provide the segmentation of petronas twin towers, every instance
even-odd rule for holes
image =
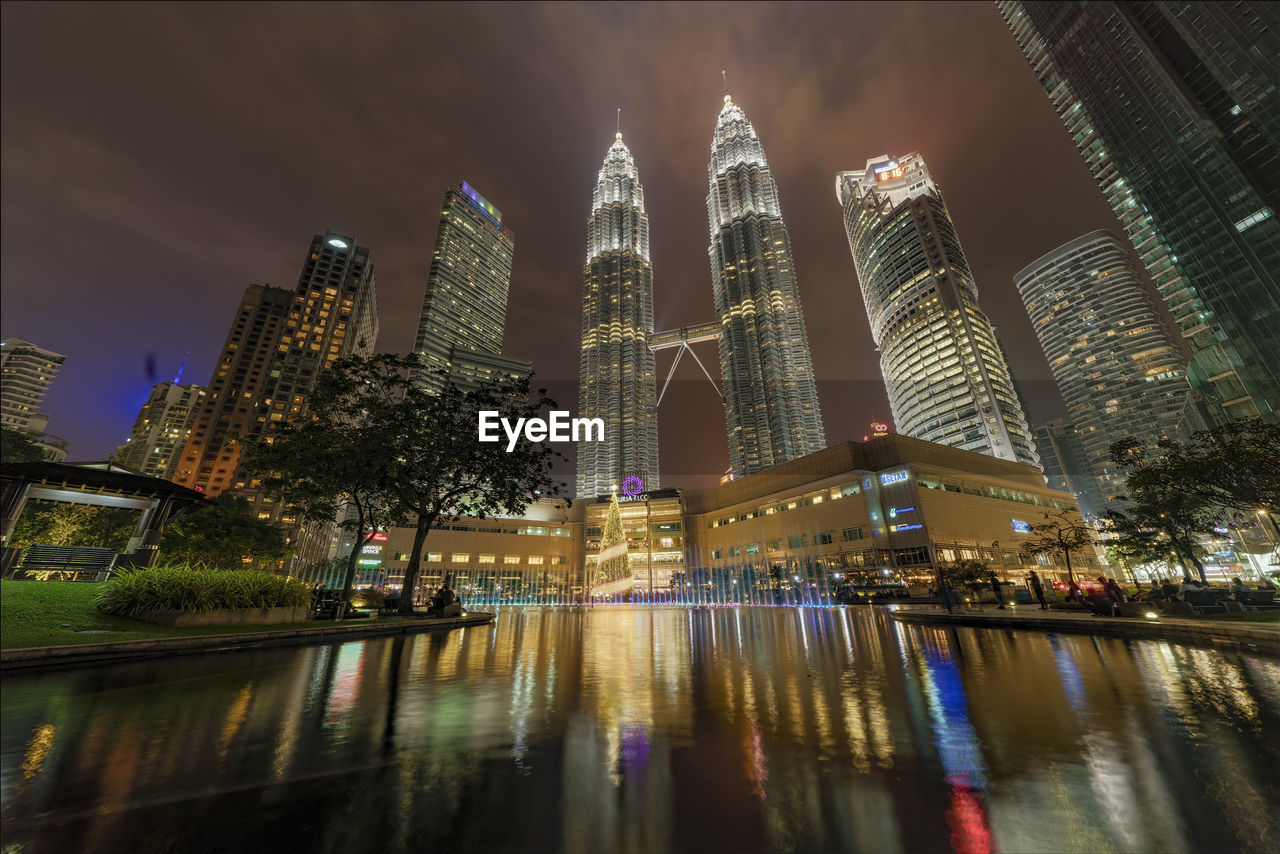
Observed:
[[[648,345],[653,332],[652,275],[649,253],[649,235],[642,188],[632,156],[619,131],[600,170],[588,224],[587,255],[584,272],[579,411],[581,417],[604,419],[604,441],[578,444],[578,496],[607,494],[630,476],[639,476],[649,489],[658,486],[658,465],[654,357]]]
[[[720,357],[731,468],[735,477],[750,474],[824,448],[825,438],[787,231],[783,222],[777,192],[761,143],[741,108],[726,94],[715,130],[708,169],[709,252],[719,332]],[[579,444],[577,493],[582,496],[607,494],[629,476],[641,477],[647,490],[659,486],[653,338],[652,278],[647,217],[636,165],[619,132],[600,169],[588,225],[588,242],[584,278],[579,415],[605,420],[605,442]]]

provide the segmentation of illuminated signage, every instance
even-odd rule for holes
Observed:
[[[890,532],[901,532],[919,529],[924,526],[920,523],[909,523],[911,524],[890,525]]]
[[[899,166],[885,171],[878,171],[875,179],[879,182],[901,178],[905,175],[905,169]]]
[[[909,472],[904,471],[888,473],[880,475],[881,485],[890,485],[896,483],[905,481],[909,479]]]
[[[388,538],[387,534],[383,532],[376,532],[368,539],[375,542],[386,542]]]
[[[358,565],[367,566],[376,566],[381,565],[382,561],[379,559],[362,559],[358,561]]]
[[[914,512],[916,508],[912,506],[910,507],[899,508],[891,507],[889,511],[889,518],[895,518],[899,515]]]
[[[467,182],[463,181],[461,187],[463,191],[475,204],[489,215],[494,221],[500,225],[501,221],[501,212],[470,186]]]
[[[889,161],[889,162],[876,166],[873,171],[876,175],[886,171],[896,169],[899,165],[897,161]]]
[[[888,423],[878,422],[871,422],[871,435],[874,437],[881,437],[889,435],[890,429]]]
[[[622,485],[622,491],[624,495],[633,498],[641,494],[644,486],[643,481],[640,477],[632,475],[626,478]]]
[[[364,545],[362,551],[363,554],[377,554],[381,552],[382,546],[378,545]]]
[[[1026,533],[1030,533],[1031,529],[1029,523],[1015,519],[1011,519],[1014,532]]]

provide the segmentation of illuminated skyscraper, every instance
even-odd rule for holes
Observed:
[[[113,458],[115,462],[145,474],[164,479],[171,479],[177,470],[180,457],[191,434],[191,428],[201,409],[207,390],[204,386],[179,384],[177,379],[156,384],[140,410],[128,440],[118,448]]]
[[[415,381],[428,390],[439,391],[446,375],[455,373],[455,361],[465,361],[465,351],[496,356],[501,354],[515,241],[513,233],[502,224],[501,212],[464,181],[446,192],[439,222],[415,345],[422,367],[415,373]],[[470,367],[462,367],[462,374],[474,374]]]
[[[266,517],[278,518],[279,508],[259,491],[259,483],[242,469],[244,444],[235,439],[260,435],[271,426],[298,418],[320,372],[342,356],[372,354],[379,328],[373,264],[368,249],[357,245],[354,238],[328,232],[313,237],[296,290],[251,284],[239,304],[222,351],[174,478],[177,483],[203,491],[209,498],[230,490],[255,502]]]
[[[652,282],[648,225],[643,193],[635,163],[619,132],[607,153],[594,190],[584,270],[582,330],[580,365],[579,417],[604,419],[604,441],[577,444],[577,494],[584,497],[608,494],[628,476],[641,477],[647,489],[658,488],[659,478],[654,357],[647,343],[653,332]]]
[[[977,288],[943,198],[919,153],[895,159],[884,155],[867,161],[865,170],[838,173],[835,187],[873,338],[881,354],[881,367],[897,430],[905,435],[1026,464],[1039,465],[1038,455],[1009,370],[991,324],[979,306]]]
[[[825,435],[787,230],[783,221],[777,190],[759,138],[741,108],[726,93],[712,142],[708,174],[709,253],[717,318],[721,326],[720,355],[731,471],[738,478],[825,448]]]
[[[33,434],[41,434],[46,427],[49,416],[37,410],[53,379],[65,360],[65,356],[45,349],[19,338],[10,338],[0,342],[0,420],[5,426]]]
[[[1208,3],[1094,2],[1030,3],[999,0],[998,8],[1147,269],[1193,353],[1187,379],[1208,399],[1215,418],[1280,417],[1280,219],[1275,216],[1280,194],[1280,22],[1275,5],[1259,2]]]
[[[1127,243],[1105,229],[1085,235],[1049,252],[1013,277],[1058,385],[1091,470],[1107,498],[1125,493],[1124,473],[1111,463],[1109,445],[1129,436],[1147,442],[1175,435],[1186,404],[1185,362],[1170,331],[1165,326],[1126,255]]]

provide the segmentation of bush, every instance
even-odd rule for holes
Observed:
[[[120,571],[104,584],[98,596],[98,609],[107,614],[133,618],[151,616],[170,611],[201,613],[216,610],[307,606],[311,600],[311,589],[301,581],[257,570],[233,570],[225,571],[193,569],[184,565]]]

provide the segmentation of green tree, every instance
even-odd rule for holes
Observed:
[[[538,498],[559,498],[567,486],[552,474],[555,461],[564,457],[544,442],[517,441],[509,451],[507,440],[481,442],[478,437],[479,413],[485,412],[512,425],[541,416],[556,406],[543,389],[531,394],[529,379],[498,378],[465,391],[448,382],[439,395],[430,395],[411,383],[385,417],[396,425],[397,464],[391,481],[399,513],[416,518],[414,540],[405,573],[400,612],[410,614],[424,546],[432,526],[461,517],[486,518],[497,514],[519,515]],[[405,356],[400,363],[407,371],[419,367],[415,356]]]
[[[1202,581],[1206,581],[1203,565],[1199,558],[1203,550],[1199,543],[1199,534],[1212,532],[1215,515],[1205,499],[1175,490],[1161,491],[1148,487],[1135,494],[1117,499],[1105,515],[1111,536],[1110,544],[1118,553],[1135,560],[1158,560],[1172,552],[1181,567],[1185,580],[1191,577],[1186,565],[1191,564]]]
[[[160,551],[165,557],[184,563],[220,569],[237,569],[274,566],[288,557],[291,551],[287,543],[285,530],[278,524],[257,518],[250,503],[243,498],[221,495],[211,500],[207,506],[198,507],[167,527],[161,540]]]
[[[988,582],[993,573],[990,568],[984,561],[973,559],[960,559],[943,565],[939,569],[939,577],[953,588],[960,588],[968,585]]]
[[[88,539],[93,526],[96,508],[86,505],[61,502],[50,502],[33,514],[29,508],[22,515],[27,524],[16,526],[13,539],[31,545],[39,544],[61,546],[76,546],[89,545]]]
[[[248,467],[262,476],[265,491],[283,499],[305,520],[315,525],[335,522],[352,535],[353,547],[346,563],[341,602],[349,602],[358,561],[364,546],[377,531],[403,519],[390,488],[402,457],[397,407],[411,391],[404,358],[384,353],[369,357],[355,356],[336,361],[318,377],[303,416],[251,444]]]
[[[1134,557],[1151,559],[1172,552],[1180,565],[1184,578],[1190,579],[1188,564],[1193,566],[1201,580],[1205,580],[1198,535],[1213,533],[1214,523],[1221,509],[1210,491],[1202,490],[1189,481],[1200,464],[1190,461],[1197,455],[1189,451],[1184,455],[1185,446],[1170,440],[1162,440],[1152,448],[1130,438],[1113,443],[1110,450],[1113,462],[1127,471],[1126,494],[1119,497],[1105,515],[1118,550]]]
[[[22,431],[6,425],[0,425],[0,463],[7,464],[42,461],[43,453],[39,445],[33,441]]]
[[[1031,537],[1021,544],[1022,552],[1032,557],[1041,554],[1055,556],[1062,555],[1068,574],[1069,585],[1075,586],[1072,559],[1072,555],[1087,550],[1093,544],[1093,529],[1075,514],[1065,509],[1052,513],[1046,512],[1042,522],[1029,525]]]
[[[1163,438],[1153,445],[1144,445],[1133,439],[1122,440],[1112,445],[1112,458],[1128,471],[1127,490],[1132,493],[1153,485],[1160,489],[1167,481],[1180,490],[1211,505],[1252,513],[1261,508],[1272,515],[1280,513],[1280,426],[1255,419],[1221,425],[1207,431],[1196,432],[1189,443]]]

